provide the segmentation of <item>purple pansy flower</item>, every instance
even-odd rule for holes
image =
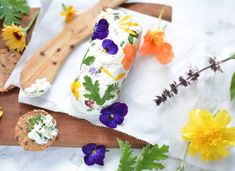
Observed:
[[[102,40],[108,36],[109,32],[108,27],[109,29],[109,25],[106,19],[100,19],[98,23],[97,23],[95,27],[94,32],[91,39],[93,40],[97,39]]]
[[[105,108],[101,110],[101,114],[99,118],[99,119],[102,123],[108,127],[112,128],[116,128],[118,124],[119,125],[122,124],[124,120],[124,118],[128,112],[128,108],[126,104],[124,103],[117,102],[113,104],[112,105]]]
[[[103,145],[97,145],[99,146],[95,145],[97,144],[91,143],[89,144],[88,144],[82,147],[82,150],[85,155],[84,160],[85,163],[90,166],[96,164],[103,166],[104,165],[104,161],[106,150],[105,146]]]
[[[113,55],[117,53],[118,51],[118,47],[113,41],[109,39],[105,39],[102,43],[102,47],[105,49],[108,54],[112,54]]]

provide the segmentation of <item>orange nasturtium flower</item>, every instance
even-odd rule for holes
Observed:
[[[149,30],[144,37],[144,42],[141,48],[140,49],[140,53],[145,56],[148,55],[155,55],[157,60],[162,64],[166,64],[170,63],[173,59],[174,57],[174,53],[172,47],[170,43],[164,41],[165,37],[165,33],[164,32],[159,30],[155,31]]]
[[[136,51],[136,47],[134,45],[128,44],[124,47],[123,51],[124,53],[124,57],[122,61],[122,64],[125,70],[128,71],[132,65],[133,62],[135,57]]]

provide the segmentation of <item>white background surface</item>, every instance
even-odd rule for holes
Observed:
[[[231,52],[233,50],[233,46],[235,42],[235,20],[234,22],[235,13],[233,10],[235,6],[235,2],[231,0],[222,1],[218,0],[181,0],[179,1],[168,1],[169,4],[173,4],[174,11],[173,12],[173,23],[179,25],[193,29],[195,29],[205,33],[210,36],[216,41],[220,42],[228,47],[227,50]],[[0,161],[1,171],[12,171],[19,170],[17,171],[40,170],[60,171],[67,170],[80,170],[85,171],[85,169],[78,169],[81,164],[81,153],[80,149],[56,148],[52,148],[45,152],[39,153],[26,152],[21,149],[17,147],[0,147]],[[110,153],[110,157],[106,157],[108,161],[105,162],[109,163],[114,161],[113,158],[119,158],[118,151],[115,150]],[[169,162],[169,170],[174,170],[177,163],[171,160]],[[233,171],[232,166],[227,170]],[[35,0],[31,0],[31,2],[38,2]],[[97,170],[103,170],[102,168]],[[157,0],[153,2],[158,2]],[[163,3],[165,1],[160,1]],[[191,171],[191,169],[186,169]],[[196,168],[195,170],[200,170]]]

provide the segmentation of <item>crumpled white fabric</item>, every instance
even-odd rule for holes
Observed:
[[[214,111],[224,102],[228,99],[228,90],[231,74],[228,66],[223,74],[215,74],[209,71],[203,73],[196,85],[185,88],[180,88],[177,96],[161,106],[157,107],[153,101],[156,95],[160,95],[162,91],[166,87],[180,76],[185,74],[191,65],[200,68],[207,65],[207,58],[215,55],[222,57],[221,52],[221,46],[217,46],[208,38],[204,35],[196,32],[177,27],[168,22],[162,21],[162,26],[167,24],[166,35],[166,40],[172,43],[174,49],[175,57],[174,61],[168,65],[161,65],[156,61],[154,57],[142,57],[138,55],[130,72],[124,84],[119,101],[127,104],[129,108],[129,112],[125,119],[124,125],[118,126],[117,130],[124,132],[133,136],[151,143],[166,144],[170,145],[170,156],[175,157],[182,157],[186,144],[182,139],[180,134],[182,127],[188,122],[188,114],[193,108],[198,107],[208,108]],[[85,119],[96,125],[102,126],[97,116],[89,115],[80,115],[74,107],[71,102],[70,86],[78,71],[82,59],[88,47],[88,40],[77,47],[65,62],[54,82],[52,87],[45,95],[35,98],[31,98],[25,97],[21,91],[19,97],[19,102],[33,105],[55,111],[62,112]],[[12,84],[19,86],[20,71],[32,53],[62,30],[65,25],[64,18],[60,16],[62,1],[66,4],[72,4],[79,12],[83,12],[91,6],[91,1],[81,0],[79,2],[75,0],[56,0],[51,3],[47,12],[35,29],[33,36],[31,41],[8,81],[6,85]],[[232,160],[235,156],[235,152],[233,150],[229,158],[215,162],[204,163],[197,157],[188,157],[187,161],[202,168],[224,170],[229,168]],[[120,8],[118,9],[128,12],[134,17],[138,19],[145,31],[150,28],[157,28],[158,24],[158,20],[152,17],[124,9]]]

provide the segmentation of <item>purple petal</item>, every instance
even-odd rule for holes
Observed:
[[[110,128],[116,128],[117,126],[116,122],[115,122],[114,118],[112,119],[109,114],[102,114],[102,116],[101,114],[99,118],[100,122],[101,122],[105,125]]]
[[[104,145],[98,145],[96,148],[96,154],[99,155],[97,154],[101,155],[105,155],[106,151],[106,149]]]
[[[110,39],[105,39],[102,44],[102,46],[106,51],[108,54],[112,54],[113,55],[117,53],[118,51],[118,46]]]
[[[126,115],[128,112],[128,106],[124,103],[117,102],[111,105],[112,107],[112,112],[115,116],[116,115],[126,116]]]
[[[107,106],[109,107],[104,108],[101,110],[101,114],[106,114],[107,115],[112,114],[112,106]]]
[[[102,166],[104,165],[104,161],[105,155],[95,155],[95,163]]]
[[[89,144],[88,144],[82,147],[82,150],[84,154],[89,155],[93,152],[92,151],[96,149],[96,145],[97,144],[91,143]]]
[[[92,36],[92,40],[97,39],[102,40],[108,36],[109,32],[108,28],[109,26],[109,25],[107,21],[108,20],[102,19],[100,20],[98,20],[100,21],[96,24],[93,35]]]
[[[124,120],[124,116],[118,114],[114,116],[114,121],[115,119],[116,124],[121,125],[122,124]]]
[[[95,155],[86,155],[84,158],[84,162],[88,165],[90,166],[95,164],[96,162],[96,160]]]

